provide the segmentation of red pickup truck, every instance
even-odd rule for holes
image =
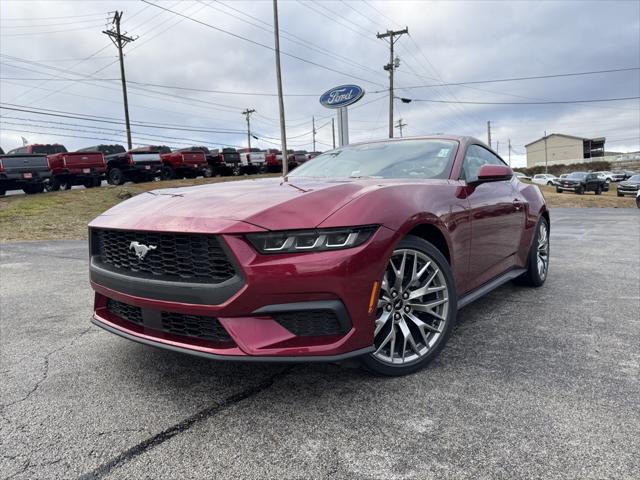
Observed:
[[[56,191],[62,189],[68,190],[74,185],[83,185],[87,188],[99,186],[107,168],[103,154],[97,151],[93,152],[68,152],[64,146],[59,144],[33,144],[14,149],[9,152],[10,155],[17,154],[43,154],[47,155],[52,174],[51,179],[44,185],[47,190]]]
[[[195,178],[200,175],[205,176],[205,170],[208,166],[206,153],[202,151],[196,151],[192,148],[187,148],[161,154],[162,164],[162,179],[185,178]]]

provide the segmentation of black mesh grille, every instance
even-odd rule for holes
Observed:
[[[119,317],[128,321],[139,325],[143,325],[142,310],[141,308],[123,303],[112,299],[108,299],[107,304],[107,310],[113,314]]]
[[[96,229],[93,233],[93,254],[98,256],[97,261],[107,268],[120,273],[128,273],[138,276],[198,283],[220,283],[235,276],[235,270],[222,247],[218,238],[214,235],[167,233],[143,232]],[[153,246],[156,248],[148,250],[143,260],[138,259],[132,241],[148,247]]]
[[[220,324],[216,318],[167,312],[162,312],[162,325],[165,332],[191,337],[195,337],[205,340],[211,340],[221,342],[227,342],[231,340],[230,336]]]
[[[160,312],[143,309],[108,298],[107,305],[108,311],[124,320],[152,329],[183,336],[218,342],[230,342],[233,340],[215,317],[200,316],[170,312]],[[160,322],[156,321],[159,314]]]
[[[310,311],[289,312],[272,314],[272,318],[282,326],[297,336],[318,336],[337,335],[345,333],[343,328],[334,312],[330,310],[308,310]]]

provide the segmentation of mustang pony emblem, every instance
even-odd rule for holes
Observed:
[[[149,251],[154,250],[158,247],[151,245],[147,246],[136,241],[132,241],[129,246],[129,250],[134,250],[136,255],[138,259],[142,261],[145,257]]]

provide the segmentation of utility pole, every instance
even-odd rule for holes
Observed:
[[[335,131],[334,118],[331,119],[332,131],[332,137],[333,143],[332,141],[333,147],[334,150],[335,148]]]
[[[248,148],[251,149],[251,136],[250,121],[250,117],[252,113],[255,113],[255,109],[250,109],[246,108],[242,113],[246,117],[247,127],[247,132]]]
[[[545,130],[544,132],[544,138],[545,164],[545,174],[549,173],[548,172],[548,166],[547,147],[547,135]]]
[[[132,149],[132,144],[129,113],[128,108],[128,101],[126,83],[123,54],[123,47],[132,42],[138,39],[121,33],[121,20],[123,13],[116,11],[111,24],[116,26],[110,30],[106,30],[102,32],[108,36],[114,44],[118,50],[119,56],[121,79],[122,84],[125,119],[127,138],[128,149]]]
[[[280,130],[281,134],[282,154],[282,173],[283,177],[286,177],[288,172],[288,159],[286,138],[285,114],[284,109],[283,94],[281,73],[280,56],[279,28],[278,17],[277,0],[273,0],[274,28],[275,49],[276,71],[277,82],[279,102]]]
[[[395,126],[395,127],[399,129],[401,139],[402,137],[403,139],[403,127],[407,126],[407,124],[405,123],[403,123],[403,119],[401,118],[400,118]]]
[[[316,133],[315,122],[315,118],[316,117],[312,116],[312,128],[313,146],[313,152],[317,151],[316,150]]]
[[[489,121],[487,121],[487,134],[488,144],[490,148],[492,146],[491,141],[491,122]]]
[[[511,168],[511,143],[509,138],[508,141],[508,164]]]
[[[390,52],[389,63],[383,67],[385,70],[389,71],[389,138],[393,138],[394,128],[394,122],[393,118],[394,112],[394,70],[399,67],[400,63],[399,58],[394,59],[394,44],[402,34],[408,34],[408,27],[405,27],[405,29],[396,31],[388,30],[384,34],[377,33],[377,38],[382,39],[389,38],[388,42],[390,47]]]

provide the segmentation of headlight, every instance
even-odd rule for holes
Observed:
[[[367,241],[377,229],[377,225],[367,226],[289,231],[247,234],[247,238],[258,251],[263,254],[282,253],[297,253],[336,250],[355,247]]]

